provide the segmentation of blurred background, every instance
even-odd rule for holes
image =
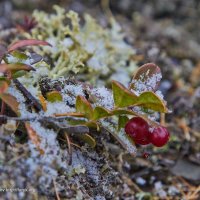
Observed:
[[[186,199],[198,199],[200,176],[200,80],[200,36],[199,32],[200,28],[200,0],[100,0],[50,0],[0,0],[0,32],[2,36],[1,41],[6,37],[5,31],[14,28],[16,23],[22,22],[25,15],[31,15],[34,9],[44,10],[48,12],[52,12],[52,5],[57,4],[66,9],[78,12],[81,16],[86,12],[93,16],[103,27],[109,26],[108,20],[112,15],[121,26],[125,35],[125,41],[133,46],[136,51],[135,60],[138,66],[148,62],[154,62],[160,67],[163,73],[163,79],[160,88],[164,95],[172,112],[166,116],[166,122],[171,134],[171,143],[165,148],[160,150],[155,148],[139,149],[141,155],[147,151],[151,158],[145,159],[142,157],[132,158],[126,154],[123,158],[123,163],[120,169],[120,172],[128,175],[134,182],[133,190],[149,192],[153,191],[158,194],[158,199],[173,194],[179,199],[185,195]],[[117,169],[117,163],[113,163],[113,167]]]

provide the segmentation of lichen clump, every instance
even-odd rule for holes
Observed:
[[[124,40],[124,36],[118,23],[113,19],[110,20],[111,28],[104,28],[98,24],[90,15],[86,14],[84,16],[84,25],[80,26],[80,19],[77,13],[70,11],[67,14],[64,9],[58,6],[54,6],[56,13],[52,14],[48,14],[42,11],[34,11],[33,16],[39,23],[36,27],[32,29],[31,33],[25,33],[25,37],[44,40],[52,44],[53,48],[47,47],[41,49],[36,46],[35,51],[41,55],[46,56],[51,60],[53,66],[49,76],[54,78],[71,74],[78,74],[79,78],[83,80],[88,80],[93,83],[99,83],[98,79],[100,76],[107,80],[112,75],[113,78],[123,74],[124,84],[128,83],[129,77],[129,72],[133,72],[136,67],[135,62],[130,59],[135,54],[135,50],[128,44]],[[125,67],[127,69],[122,71]]]

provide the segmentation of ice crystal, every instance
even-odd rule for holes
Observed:
[[[100,88],[94,88],[90,90],[91,94],[98,98],[96,98],[96,103],[95,101],[94,106],[101,106],[105,108],[110,109],[110,110],[113,109],[114,105],[113,95],[112,94],[107,88],[103,87],[98,87]]]

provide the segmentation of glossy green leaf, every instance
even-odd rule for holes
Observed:
[[[112,81],[112,86],[114,101],[116,107],[126,107],[132,105],[134,105],[137,101],[138,97],[134,94],[132,93],[122,85],[118,82],[116,81]]]
[[[61,92],[56,91],[53,91],[46,93],[46,99],[50,102],[59,102],[63,100],[61,99],[63,99],[61,94],[59,93]]]
[[[77,96],[76,101],[76,110],[79,114],[80,113],[84,114],[86,118],[91,119],[92,119],[93,115],[93,109],[89,101],[82,96]]]
[[[129,120],[130,119],[126,116],[122,115],[120,115],[118,121],[118,131],[122,128],[124,128],[126,124]]]
[[[154,93],[150,91],[146,92],[143,92],[139,97],[137,104],[138,106],[142,106],[142,107],[150,109],[156,111],[166,113],[167,111],[167,109],[163,101],[164,100],[162,100]]]
[[[97,120],[105,117],[109,117],[110,116],[110,112],[106,109],[102,107],[97,107],[99,106],[95,107],[93,114],[93,120]]]

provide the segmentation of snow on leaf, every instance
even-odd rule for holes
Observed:
[[[116,107],[126,107],[132,105],[136,103],[138,98],[134,93],[132,93],[121,84],[120,83],[116,81],[112,81],[112,86],[114,101]]]
[[[161,73],[161,72],[160,68],[153,63],[147,63],[143,65],[137,70],[137,71],[133,77],[133,79],[135,79],[139,80],[141,77],[141,76],[145,75],[144,76],[143,78],[148,79],[146,78],[151,77],[155,74]]]
[[[142,92],[149,90],[156,91],[159,85],[159,83],[162,77],[160,68],[154,64],[152,63],[148,63],[146,64],[145,64],[139,68],[133,77],[132,81],[129,88],[134,90],[140,94]]]
[[[92,119],[93,115],[93,109],[89,101],[87,101],[84,97],[79,95],[78,97],[77,95],[76,102],[76,111],[85,115],[87,117],[85,118]]]
[[[136,148],[134,143],[132,139],[125,133],[124,129],[121,129],[118,133],[117,131],[115,126],[114,126],[110,123],[106,121],[103,121],[102,124],[104,129],[108,131],[126,150],[133,156],[137,155],[136,154]]]
[[[22,47],[29,46],[36,46],[34,45],[38,46],[41,45],[47,46],[51,46],[52,45],[47,42],[41,40],[31,39],[27,39],[25,40],[20,40],[16,42],[13,44],[12,43],[8,49],[8,53],[9,52],[13,51]]]

